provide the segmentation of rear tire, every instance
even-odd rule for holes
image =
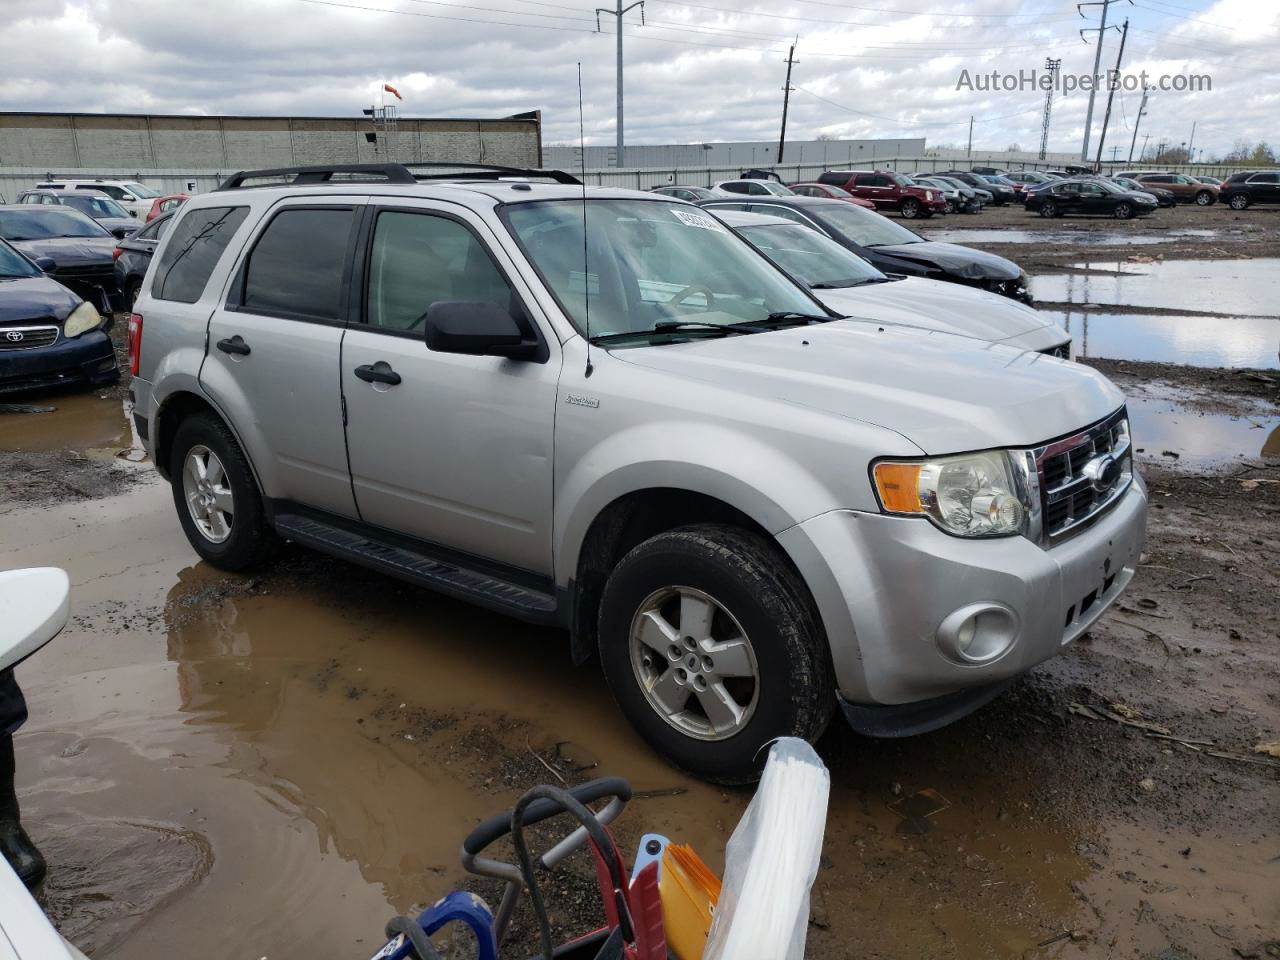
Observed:
[[[914,219],[918,217],[921,209],[918,201],[912,198],[909,198],[903,201],[901,208],[901,214],[904,219]]]
[[[1236,194],[1231,197],[1229,203],[1230,208],[1238,211],[1247,209],[1250,204],[1250,198],[1244,194]]]
[[[1039,213],[1042,218],[1052,218],[1058,215],[1056,205],[1053,201],[1044,201],[1039,208]]]
[[[201,413],[187,418],[177,428],[170,453],[169,473],[174,502],[182,527],[195,551],[214,567],[233,572],[247,570],[269,560],[279,542],[267,522],[262,501],[250,464],[228,427],[213,414]]]
[[[828,725],[836,705],[834,677],[826,639],[802,584],[773,545],[760,536],[729,526],[697,525],[659,534],[637,546],[621,560],[608,579],[600,605],[599,640],[603,671],[617,704],[647,743],[677,767],[717,783],[747,783],[758,777],[765,758],[764,746],[781,735],[815,740]]]
[[[1195,199],[1196,204],[1202,206],[1211,205],[1216,201],[1211,191],[1203,190],[1196,194]]]
[[[129,284],[125,294],[125,307],[131,313],[133,312],[141,291],[141,280]]]

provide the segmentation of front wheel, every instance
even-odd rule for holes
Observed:
[[[1133,217],[1133,209],[1129,203],[1121,202],[1113,209],[1113,216],[1117,219],[1126,220]]]
[[[903,201],[901,208],[901,214],[903,218],[910,219],[915,219],[920,213],[920,203],[914,199],[909,198]]]
[[[1244,210],[1250,205],[1250,198],[1244,194],[1237,194],[1232,196],[1229,202],[1231,209],[1239,211]]]
[[[836,705],[833,672],[825,637],[808,602],[803,585],[766,538],[733,527],[700,524],[659,534],[628,552],[609,577],[600,605],[599,638],[602,666],[611,691],[621,709],[648,744],[680,768],[721,784],[750,782],[758,776],[765,757],[763,747],[779,736],[796,736],[812,741],[824,731]]]
[[[1052,201],[1046,201],[1041,204],[1039,210],[1040,216],[1044,218],[1054,218],[1057,214],[1056,204]]]
[[[1197,193],[1195,197],[1196,204],[1202,206],[1207,206],[1214,203],[1214,197],[1211,191],[1204,190]]]

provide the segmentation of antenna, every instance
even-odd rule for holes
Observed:
[[[578,95],[580,138],[580,159],[583,235],[584,320],[586,347],[586,360],[584,377],[588,378],[594,373],[590,355],[591,341],[589,318],[589,287],[587,221],[587,205],[585,165],[585,150],[581,66],[580,60],[577,64],[578,78]]]

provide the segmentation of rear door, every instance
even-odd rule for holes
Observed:
[[[358,214],[367,201],[359,197],[310,197],[286,199],[267,212],[246,245],[225,294],[210,319],[206,357],[200,376],[201,383],[235,424],[269,498],[285,499],[346,517],[356,516],[346,455],[339,373],[340,348],[346,317],[348,287],[356,242]]]
[[[1254,176],[1248,182],[1251,201],[1257,203],[1280,203],[1280,174],[1272,173],[1262,173]]]
[[[873,202],[878,208],[892,206],[894,202],[891,192],[888,178],[882,175],[874,174],[858,174],[850,191],[855,195]]]

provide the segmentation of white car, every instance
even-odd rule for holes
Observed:
[[[811,289],[826,306],[842,314],[926,330],[954,333],[1068,359],[1070,350],[1070,335],[1060,326],[1017,300],[959,284],[915,277],[888,276],[852,252],[809,227],[781,217],[721,209],[714,210],[717,217],[788,274]]]
[[[717,182],[712,188],[716,193],[726,196],[752,195],[759,196],[769,195],[776,196],[795,196],[794,191],[777,181],[758,179],[737,179]]]
[[[108,179],[66,179],[44,181],[36,185],[35,190],[49,190],[57,192],[88,191],[107,195],[118,203],[140,222],[144,222],[151,209],[153,200],[160,195],[157,191],[136,181]]]

